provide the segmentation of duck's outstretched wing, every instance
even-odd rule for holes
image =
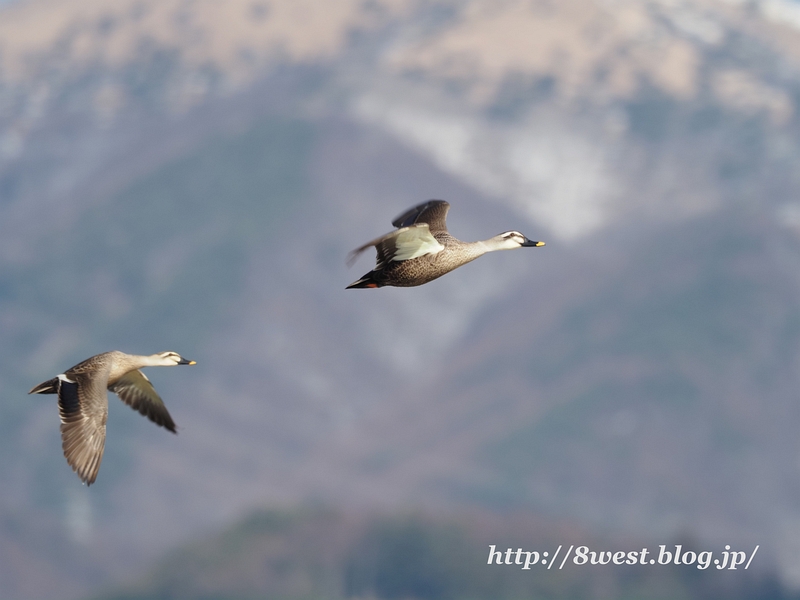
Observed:
[[[62,449],[68,463],[87,486],[95,482],[103,456],[108,408],[105,382],[100,378],[95,378],[80,374],[58,375],[58,402],[61,421]]]
[[[117,394],[122,401],[155,423],[176,434],[176,426],[163,401],[147,377],[139,370],[134,370],[127,373],[108,389]]]
[[[427,223],[432,234],[443,232],[447,232],[446,217],[450,206],[448,202],[441,200],[429,200],[410,209],[397,217],[392,221],[392,225],[399,228],[406,227],[416,224],[423,223]]]
[[[376,265],[375,270],[379,270],[391,261],[403,261],[429,254],[435,254],[443,250],[444,246],[437,241],[430,232],[429,223],[420,223],[403,227],[371,241],[352,251],[348,256],[348,266],[352,264],[361,252],[370,247],[375,247],[377,251]]]

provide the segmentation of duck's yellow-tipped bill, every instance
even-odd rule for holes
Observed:
[[[524,247],[538,247],[545,246],[545,242],[541,241],[538,241],[530,240],[526,238],[526,241],[521,245]]]

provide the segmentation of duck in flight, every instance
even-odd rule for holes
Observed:
[[[91,485],[97,477],[104,450],[108,409],[107,389],[116,393],[122,401],[154,422],[176,434],[176,427],[162,400],[147,377],[139,370],[144,366],[157,366],[195,365],[195,361],[185,359],[175,352],[164,352],[150,356],[130,355],[115,350],[94,356],[78,364],[59,375],[34,387],[28,394],[57,394],[61,422],[62,448],[68,463],[86,485]]]
[[[530,240],[518,231],[507,231],[484,241],[464,242],[449,234],[446,224],[446,217],[450,204],[442,200],[429,200],[401,214],[392,223],[396,230],[373,240],[352,251],[348,258],[348,264],[352,264],[363,251],[370,247],[375,247],[377,252],[376,265],[373,270],[351,284],[346,288],[376,288],[386,286],[409,287],[425,284],[491,251],[544,246],[544,242]]]

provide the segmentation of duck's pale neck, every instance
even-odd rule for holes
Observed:
[[[148,366],[175,366],[176,362],[162,356],[158,354],[154,354],[147,357],[148,361]]]
[[[454,238],[448,245],[462,261],[468,262],[477,258],[488,252],[492,251],[497,248],[492,248],[489,240],[470,242],[465,242]]]
[[[500,236],[496,236],[486,240],[471,242],[463,242],[457,239],[455,244],[451,243],[450,245],[459,245],[458,255],[466,262],[473,260],[489,252],[509,249],[518,248],[520,244],[511,243],[506,239]]]
[[[520,247],[519,244],[501,235],[499,235],[479,242],[475,242],[483,248],[481,254],[494,251],[516,249]]]
[[[156,366],[175,366],[177,363],[169,358],[165,357],[160,354],[155,354],[153,355],[127,355],[127,363],[134,368],[138,368]]]

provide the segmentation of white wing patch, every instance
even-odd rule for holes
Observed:
[[[411,259],[430,254],[435,254],[443,250],[444,246],[437,241],[430,232],[427,224],[419,224],[417,225],[402,229],[395,235],[395,251],[391,259],[393,261],[402,261]]]

